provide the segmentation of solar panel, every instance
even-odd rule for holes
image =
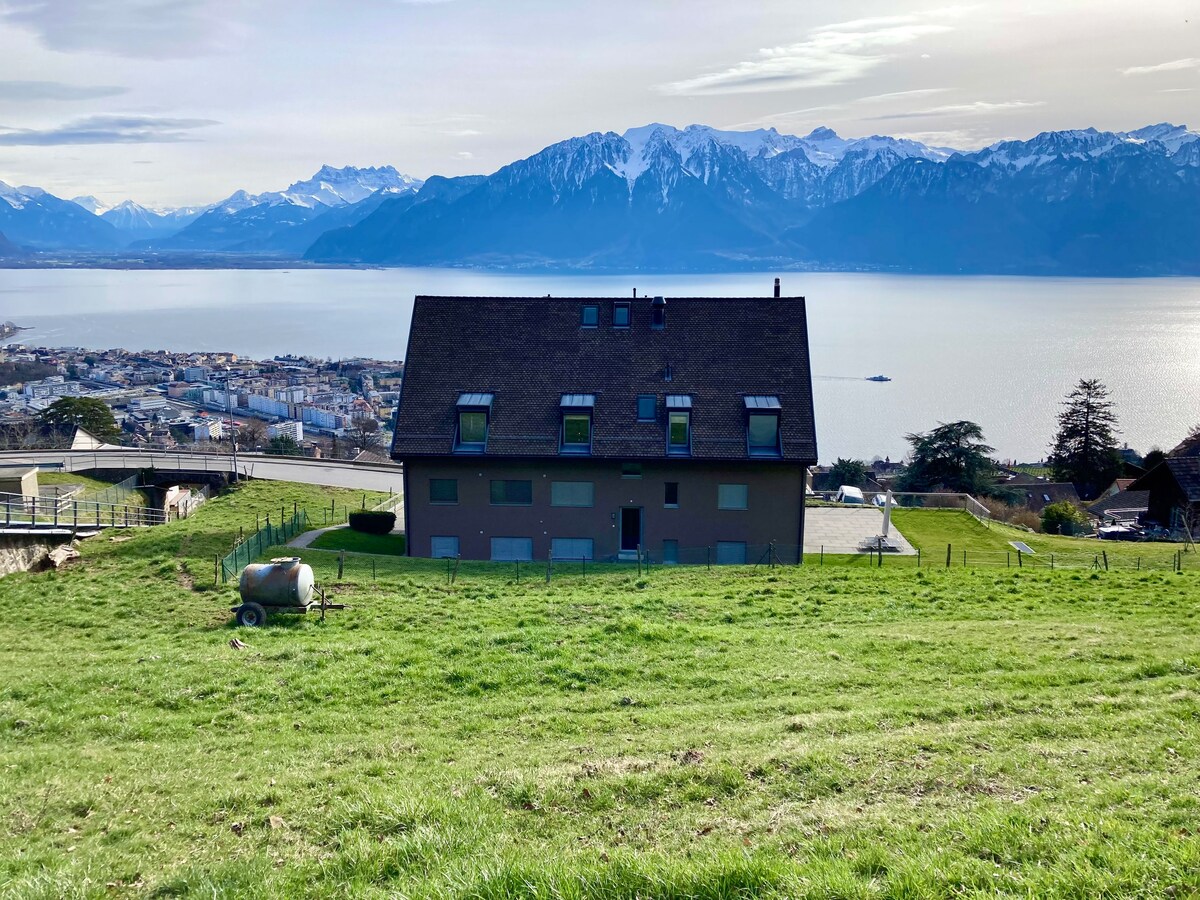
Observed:
[[[1009,541],[1010,545],[1023,554],[1036,555],[1034,550],[1028,546],[1024,541]]]

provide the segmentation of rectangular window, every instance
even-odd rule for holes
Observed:
[[[556,481],[551,483],[551,506],[558,507],[592,507],[594,503],[594,482],[574,482]]]
[[[613,328],[629,328],[631,320],[631,310],[630,303],[626,302],[616,302],[613,306]]]
[[[589,453],[591,449],[591,415],[584,413],[563,413],[561,448],[562,452],[573,453]]]
[[[551,552],[554,560],[593,560],[593,540],[584,538],[553,538],[551,544]]]
[[[680,455],[690,454],[690,413],[685,411],[674,411],[669,413],[668,434],[668,453]]]
[[[641,463],[622,463],[621,477],[628,479],[641,479],[643,472]]]
[[[678,540],[664,540],[663,544],[662,563],[669,565],[673,565],[678,564],[679,558]]]
[[[490,485],[490,501],[492,505],[532,505],[532,482],[528,480],[491,480]]]
[[[679,483],[675,482],[665,482],[664,506],[670,508],[678,508],[679,504]]]
[[[747,546],[745,542],[718,541],[716,547],[716,562],[721,565],[746,564]]]
[[[458,484],[457,479],[430,479],[429,485],[430,503],[437,504],[456,504],[458,500]]]
[[[491,561],[532,561],[533,555],[533,539],[528,537],[493,537],[490,542],[491,546]]]
[[[456,444],[458,449],[475,450],[482,451],[485,446],[487,437],[487,413],[483,411],[459,411],[459,419],[458,438]]]
[[[718,508],[724,510],[746,510],[748,503],[748,486],[744,484],[718,484]]]
[[[753,456],[780,456],[779,429],[779,416],[772,414],[749,414],[747,428],[749,454]]]
[[[459,556],[459,538],[456,536],[433,536],[431,539],[431,558],[436,559],[440,559],[449,557],[454,558]]]
[[[657,402],[656,396],[652,394],[646,395],[639,395],[637,399],[637,420],[644,422],[652,422],[656,420]]]
[[[598,306],[594,305],[584,305],[581,310],[581,327],[586,328],[594,328],[598,327],[599,320],[598,315]]]

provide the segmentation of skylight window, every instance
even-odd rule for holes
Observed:
[[[644,394],[637,397],[637,420],[641,422],[651,422],[655,421],[657,414],[657,399],[655,395],[651,394]]]
[[[631,305],[627,302],[616,302],[613,306],[613,328],[629,328],[631,320]]]
[[[597,328],[599,323],[599,307],[596,305],[584,305],[581,309],[581,319],[580,323],[582,328]]]

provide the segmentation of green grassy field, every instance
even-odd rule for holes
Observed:
[[[114,543],[104,535],[85,544],[83,562],[61,572],[5,577],[0,588],[0,897],[406,897],[681,898],[1186,897],[1200,893],[1200,576],[1193,572],[801,568],[655,569],[642,575],[620,567],[561,568],[548,586],[535,568],[517,585],[510,567],[465,563],[451,586],[443,562],[357,556],[337,583],[335,552],[302,551],[347,610],[318,619],[280,616],[262,630],[231,628],[232,590],[212,585],[212,562],[259,511],[328,501],[332,492],[254,482],[206,504],[195,517]],[[910,521],[939,539],[944,522]]]
[[[349,552],[396,556],[403,556],[405,552],[405,536],[401,534],[376,535],[355,531],[349,528],[340,528],[325,532],[316,538],[310,546],[314,549],[335,550],[344,550]]]

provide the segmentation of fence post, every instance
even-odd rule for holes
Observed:
[[[372,581],[375,582],[376,580],[376,560],[372,557]]]
[[[917,568],[919,569],[921,565],[921,548],[917,547]]]
[[[514,560],[515,564],[516,574],[516,583],[520,585],[520,559]]]
[[[1054,570],[1055,564],[1055,558],[1053,553],[1052,552],[1050,558],[1051,566],[1051,570]]]
[[[824,546],[820,544],[820,549],[819,564],[823,567]]]
[[[451,559],[448,555],[446,558],[446,577],[447,585],[451,584],[450,583],[450,569]]]
[[[338,581],[342,580],[343,574],[345,554],[345,550],[342,550],[339,555],[338,562]]]
[[[546,582],[547,584],[551,583],[552,569],[552,555],[548,555],[547,561],[546,574]]]
[[[963,551],[963,564],[964,568],[967,567],[967,551],[965,548]]]
[[[947,545],[946,564],[947,569],[951,566],[952,550],[952,546],[949,542]]]
[[[1106,550],[1102,550],[1102,553],[1105,571],[1107,572],[1109,569],[1109,567]]]
[[[1006,551],[1006,566],[1011,568],[1011,551]],[[1018,555],[1021,553],[1018,549]]]
[[[639,578],[642,574],[642,545],[639,543],[637,546],[637,558],[638,572]]]
[[[711,571],[711,547],[706,545],[706,565],[708,570]]]
[[[221,559],[218,554],[214,559],[214,586],[218,583],[220,564]]]

